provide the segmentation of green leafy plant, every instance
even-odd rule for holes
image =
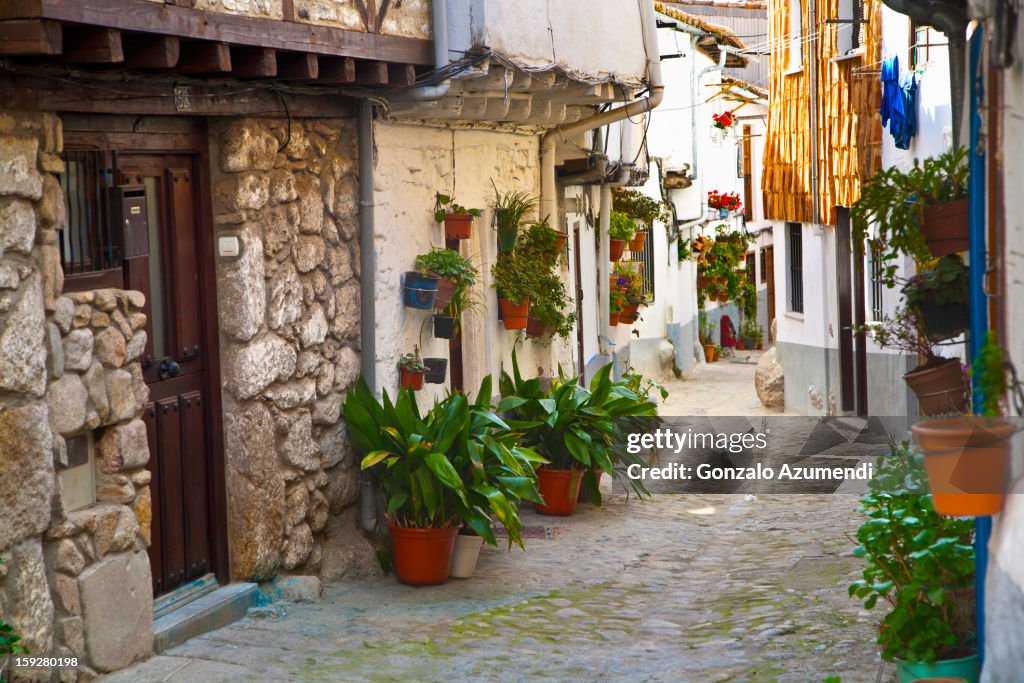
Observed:
[[[958,255],[950,255],[937,259],[932,266],[920,269],[918,273],[907,281],[902,290],[907,305],[918,310],[922,304],[930,302],[937,304],[966,304],[969,298],[969,270]]]
[[[669,208],[665,202],[656,200],[638,190],[630,188],[615,188],[613,192],[613,198],[612,210],[638,221],[643,225],[649,227],[656,221],[668,224],[670,220]]]
[[[490,205],[495,213],[495,221],[500,240],[508,240],[510,247],[515,245],[519,228],[526,216],[536,209],[538,201],[536,197],[524,191],[508,191],[500,194],[492,178],[492,185],[495,195]]]
[[[920,230],[924,207],[967,197],[969,177],[966,148],[960,148],[922,161],[915,159],[913,167],[906,171],[893,167],[880,170],[862,187],[860,199],[852,205],[851,214],[855,239],[866,242],[871,246],[878,262],[886,264],[883,269],[883,279],[889,287],[894,286],[898,259],[901,255],[909,255],[918,264],[923,264],[933,259]],[[877,225],[877,238],[869,238],[868,225]]]
[[[475,284],[479,275],[479,271],[470,259],[461,255],[455,250],[434,247],[429,252],[417,256],[415,264],[417,269],[424,273],[431,272],[444,278],[456,281],[460,285],[471,286]]]
[[[723,294],[727,300],[739,300],[744,294],[746,285],[751,284],[745,269],[747,247],[753,241],[753,237],[745,233],[729,230],[724,224],[718,227],[719,233],[713,242],[706,237],[700,241],[700,250],[697,255],[697,271],[699,280],[706,285],[698,289],[698,300],[701,307],[708,298],[717,298]],[[756,290],[750,305],[756,314]]]
[[[663,401],[669,397],[669,391],[662,384],[635,371],[631,366],[623,376],[623,382],[626,387],[635,394],[642,399],[648,401],[652,400],[652,394],[657,393]]]
[[[935,512],[928,491],[922,456],[903,444],[893,446],[891,452],[879,460],[875,478],[869,482],[869,492],[861,498],[861,511],[868,518],[856,532],[857,545],[853,554],[866,561],[862,579],[849,585],[849,596],[863,600],[865,608],[872,609],[880,602],[886,603],[890,609],[881,622],[878,642],[882,647],[882,657],[887,661],[930,662],[970,655],[974,627],[973,590],[974,573],[973,520],[941,516]]]
[[[645,291],[643,274],[627,265],[621,262],[615,264],[612,271],[613,275],[621,282],[625,285],[625,303],[629,305],[636,304],[642,306],[646,306],[650,304],[651,300],[650,294]]]
[[[559,258],[561,254],[555,250],[561,233],[553,228],[545,220],[528,223],[525,230],[520,233],[516,249],[524,252],[528,252],[548,261]]]
[[[740,335],[744,339],[755,344],[763,342],[763,328],[758,323],[755,316],[746,316],[741,325]]]
[[[992,331],[987,331],[983,343],[971,365],[970,374],[972,385],[981,397],[981,404],[976,407],[980,414],[987,417],[994,417],[1003,414],[1002,407],[1002,398],[1008,388],[1006,363],[1003,350],[995,343]]]
[[[573,307],[564,282],[555,272],[549,272],[539,277],[536,290],[531,294],[530,316],[534,318],[542,325],[552,329],[552,336],[567,338],[574,331],[577,318],[577,314]]]
[[[546,462],[533,451],[519,445],[519,435],[495,414],[491,403],[492,379],[486,376],[474,401],[459,391],[436,403],[428,412],[422,414],[411,391],[402,391],[393,403],[385,391],[382,401],[377,401],[362,378],[349,391],[343,408],[354,450],[362,457],[361,468],[370,471],[386,500],[386,516],[396,525],[417,528],[438,528],[462,522],[492,545],[497,545],[490,523],[495,518],[508,532],[509,544],[521,545],[522,526],[516,506],[521,501],[542,501],[536,489],[535,466]]]
[[[436,222],[440,223],[444,222],[445,216],[449,214],[468,214],[474,216],[481,216],[480,209],[465,207],[455,202],[450,196],[439,193],[436,196],[436,206],[434,216]]]
[[[632,240],[638,229],[636,222],[625,214],[614,210],[610,212],[609,221],[609,235],[611,239],[618,239],[626,241]]]
[[[540,280],[550,271],[549,265],[525,252],[518,251],[499,253],[492,267],[492,286],[497,290],[498,296],[516,304],[520,304],[531,298],[538,289]]]
[[[499,383],[502,399],[497,408],[508,416],[508,424],[523,433],[521,444],[530,447],[547,460],[554,469],[587,469],[584,484],[591,500],[599,504],[601,500],[596,478],[590,468],[598,467],[627,483],[641,496],[647,493],[641,481],[623,477],[625,470],[630,464],[643,462],[626,450],[627,430],[626,418],[657,415],[656,404],[631,391],[626,382],[612,382],[611,375],[612,365],[605,365],[595,375],[586,389],[579,385],[579,377],[567,377],[559,368],[559,378],[551,380],[550,390],[545,390],[539,378],[524,379],[520,372],[516,354],[512,354],[512,375],[503,372]]]
[[[416,351],[413,353],[408,353],[401,356],[398,363],[398,367],[409,372],[416,373],[426,372],[427,368],[420,358],[417,347]]]

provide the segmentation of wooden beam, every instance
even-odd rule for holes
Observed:
[[[276,49],[268,48],[260,48],[238,47],[231,49],[231,76],[242,78],[271,78],[278,75],[278,65]]]
[[[33,19],[25,20],[0,21],[0,55],[53,55],[60,54],[62,50],[62,33],[61,26],[58,22],[46,20]]]
[[[432,44],[430,40],[376,34],[332,27],[207,11],[156,2],[128,2],[121,0],[4,0],[0,5],[0,19],[51,19],[57,21],[115,28],[131,31],[286,50],[428,66],[433,64]]]
[[[319,70],[318,58],[316,54],[302,53],[290,53],[278,52],[277,59],[278,77],[284,79],[301,79],[305,80],[318,78]]]
[[[283,20],[289,22],[294,22],[295,20],[294,0],[282,0],[282,12]]]
[[[386,62],[372,61],[358,61],[356,64],[356,78],[355,83],[361,85],[388,85],[388,66]]]
[[[225,73],[231,71],[232,65],[230,47],[224,43],[213,43],[191,42],[182,44],[177,70],[183,73]]]
[[[410,86],[415,83],[416,77],[415,67],[410,64],[404,64],[388,63],[388,83],[391,85]]]
[[[172,68],[177,65],[180,55],[180,41],[177,37],[144,35],[129,35],[121,37],[125,53],[124,65],[129,68],[150,69],[161,69]]]
[[[350,58],[324,57],[319,57],[319,77],[317,82],[324,85],[331,84],[347,84],[354,83],[356,79],[356,64],[354,59]]]
[[[116,29],[81,26],[65,26],[63,40],[63,61],[70,63],[91,64],[103,64],[120,63],[124,61],[124,55],[120,31]]]

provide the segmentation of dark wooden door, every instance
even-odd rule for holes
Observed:
[[[573,231],[573,255],[576,287],[575,298],[575,303],[577,314],[576,328],[577,332],[577,340],[578,374],[581,384],[586,385],[585,372],[586,368],[585,347],[583,292],[580,242],[581,222],[576,220]]]
[[[213,305],[212,295],[201,291],[202,248],[200,193],[197,182],[198,156],[183,154],[120,154],[121,182],[146,188],[149,255],[126,261],[126,287],[145,293],[148,342],[141,359],[143,373],[151,394],[144,416],[149,436],[153,521],[150,551],[154,593],[161,594],[213,570],[211,522],[211,414],[207,391],[210,347],[204,342],[205,307]]]
[[[841,410],[845,412],[855,411],[856,388],[853,333],[853,283],[851,242],[851,231],[849,209],[845,207],[836,207],[837,223],[836,234],[837,250],[837,285],[838,307]]]
[[[771,342],[777,341],[769,336],[772,323],[776,315],[775,281],[774,270],[774,251],[773,246],[768,246],[763,249],[764,253],[764,275],[766,282],[767,289],[766,294],[766,301],[767,323],[769,329],[765,331],[769,337]]]

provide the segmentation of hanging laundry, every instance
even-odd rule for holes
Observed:
[[[899,80],[899,61],[897,55],[884,59],[881,67],[882,99],[880,111],[883,127],[889,124],[891,119],[894,123],[903,121],[903,103],[900,95]],[[890,131],[894,130],[891,125]]]
[[[916,72],[911,71],[901,75],[899,81],[899,90],[904,116],[899,132],[892,131],[896,147],[900,149],[909,149],[910,143],[917,132],[917,100],[918,80]]]

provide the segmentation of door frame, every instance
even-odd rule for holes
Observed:
[[[121,153],[166,154],[188,155],[195,159],[197,215],[199,234],[197,242],[200,291],[208,293],[208,305],[204,306],[200,318],[202,343],[209,352],[205,362],[205,380],[203,389],[207,397],[209,424],[207,432],[209,458],[207,468],[211,570],[221,584],[230,581],[230,568],[227,540],[227,509],[221,381],[215,252],[212,213],[212,184],[206,120],[201,118],[97,115],[64,115],[62,118],[65,146],[83,148],[114,149]]]

